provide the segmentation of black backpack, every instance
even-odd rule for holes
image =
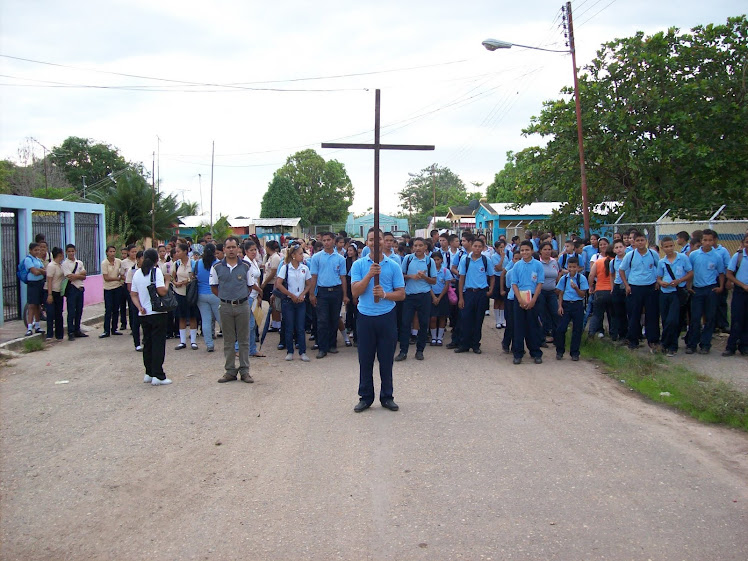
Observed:
[[[414,254],[407,255],[405,269],[405,274],[408,274],[409,265],[410,265],[414,257]],[[428,258],[427,265],[427,275],[432,278],[431,270],[431,266],[432,260],[429,256]]]

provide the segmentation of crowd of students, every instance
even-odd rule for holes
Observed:
[[[496,329],[503,329],[502,348],[519,365],[527,352],[536,364],[542,363],[543,348],[554,347],[557,360],[566,355],[566,333],[571,326],[570,358],[578,361],[585,326],[590,337],[609,337],[635,350],[645,339],[651,351],[675,355],[683,331],[686,353],[709,354],[715,328],[730,335],[723,355],[748,354],[748,265],[743,263],[748,251],[748,234],[739,251],[731,255],[712,230],[679,233],[676,239],[662,238],[659,246],[650,247],[646,235],[635,230],[614,234],[611,240],[594,234],[587,240],[571,237],[560,251],[552,234],[534,235],[529,231],[522,242],[516,237],[509,242],[501,235],[491,248],[482,234],[441,234],[434,229],[428,239],[418,237],[398,242],[390,232],[383,233],[382,255],[397,266],[402,275],[404,294],[391,303],[394,316],[393,361],[407,360],[411,346],[415,346],[415,359],[424,360],[427,346],[481,354],[482,325],[492,306]],[[359,345],[359,306],[351,275],[357,262],[370,256],[371,248],[340,233],[323,232],[317,240],[268,240],[263,246],[256,237],[243,241],[233,237],[216,244],[209,235],[193,244],[191,240],[174,237],[148,256],[133,245],[119,249],[109,245],[101,268],[104,284],[105,320],[101,339],[121,334],[129,323],[136,351],[147,351],[147,362],[153,360],[154,337],[166,339],[180,338],[175,350],[196,349],[199,328],[207,351],[213,353],[215,338],[230,334],[224,342],[225,374],[220,383],[240,378],[250,383],[249,357],[262,357],[257,347],[260,335],[256,311],[263,301],[269,301],[269,333],[279,333],[278,349],[287,351],[285,359],[307,361],[307,334],[318,359],[337,353],[339,334],[346,346]],[[76,258],[73,244],[48,252],[43,236],[31,245],[23,266],[27,270],[28,300],[27,336],[40,331],[41,307],[47,307],[47,339],[63,339],[62,298],[67,299],[69,340],[87,336],[80,329],[86,267]],[[153,268],[166,291],[171,286],[176,294],[177,308],[147,326],[142,323],[149,297],[136,287]],[[146,366],[146,381],[170,384],[162,373],[163,354],[156,353],[161,365]],[[733,292],[729,324],[727,291]],[[451,339],[445,346],[447,327],[451,325]]]

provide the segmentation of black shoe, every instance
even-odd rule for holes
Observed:
[[[310,334],[309,340],[312,341],[316,340],[316,337],[313,333],[311,336]]]
[[[721,356],[726,357],[734,356],[735,355],[735,351],[729,350],[725,350],[721,355]]]
[[[286,344],[281,343],[277,345],[277,349],[280,350],[284,350],[286,348],[285,345]]]
[[[77,338],[85,338],[89,336],[81,331],[77,331],[76,330],[75,335]]]
[[[571,357],[572,361],[579,361],[580,358],[579,355],[574,355]]]
[[[167,334],[166,337],[167,340],[172,339],[175,337],[171,334]],[[120,334],[120,335],[123,333],[118,332],[115,334]]]
[[[279,332],[280,330],[279,328],[271,327],[268,330],[269,333],[275,332]]]
[[[522,358],[515,357],[513,360],[513,364],[516,365],[517,365],[521,364],[522,360]]]
[[[222,338],[223,336],[223,335],[222,331],[220,331],[216,334],[216,338]]]
[[[705,355],[710,354],[710,349],[708,348],[701,348],[700,350],[699,348],[698,354],[700,354]]]
[[[410,338],[410,344],[415,344],[417,341],[417,337],[411,335]]]
[[[542,364],[542,357],[535,357],[534,360],[535,364]]]
[[[556,356],[556,360],[562,360],[564,356],[563,354],[559,353],[557,353]]]
[[[474,348],[473,351],[474,354],[482,354],[482,350],[479,348]]]
[[[464,353],[469,352],[470,349],[465,347],[459,347],[454,350],[455,353]]]
[[[321,359],[328,355],[327,354],[327,353],[323,351],[320,350],[317,354],[316,357],[317,359]]]
[[[185,349],[187,345],[185,343],[181,343],[175,347],[175,350],[180,350]]]
[[[354,407],[354,412],[359,413],[364,411],[372,405],[363,400],[360,400]]]
[[[398,362],[403,361],[407,359],[407,355],[401,352],[394,358],[394,361]]]
[[[393,399],[389,399],[387,400],[386,400],[381,403],[382,407],[383,407],[391,411],[397,411],[399,410],[399,406],[395,403]]]
[[[540,345],[541,348],[548,348],[548,343],[544,341]]]
[[[115,330],[114,332],[113,330],[111,334],[115,336],[120,336],[124,334],[120,332]]]
[[[511,353],[511,349],[508,347],[503,347],[502,345],[502,350],[504,354],[509,354]]]
[[[416,351],[415,355],[415,359],[418,360],[424,360],[424,356],[422,351]]]
[[[74,341],[75,339],[75,335],[73,334],[69,334],[68,336],[68,340],[70,341]]]
[[[352,346],[352,342],[349,340],[350,341],[345,341],[345,345],[346,347],[350,347]]]
[[[337,347],[331,347],[328,351],[328,353],[333,354],[338,354],[339,351],[338,351]]]
[[[127,325],[126,324],[122,324],[120,327],[120,331],[123,331],[127,329]]]
[[[313,350],[317,350],[319,349],[319,345],[315,343],[312,347]]]
[[[106,332],[99,335],[99,339],[107,338],[110,337],[110,333]]]
[[[451,342],[445,346],[447,347],[445,348],[450,349],[455,349],[459,346],[455,343]]]
[[[694,348],[687,347],[685,351],[685,354],[694,354],[695,350]]]

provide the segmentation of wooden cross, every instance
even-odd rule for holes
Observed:
[[[374,144],[346,143],[322,143],[321,148],[362,149],[374,149],[374,205],[373,210],[375,231],[379,230],[379,172],[380,150],[418,150],[423,151],[436,149],[434,145],[414,145],[392,144],[380,144],[380,89],[375,89],[375,111]],[[379,236],[375,234],[374,239],[373,260],[377,264],[379,261],[380,248],[379,245]],[[375,285],[379,285],[379,277],[377,274],[374,279]]]

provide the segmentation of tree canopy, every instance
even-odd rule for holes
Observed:
[[[262,199],[260,218],[293,218],[303,216],[303,208],[298,194],[292,182],[287,176],[283,176],[276,174],[270,183]]]
[[[634,36],[605,43],[579,80],[590,205],[619,200],[628,220],[654,220],[669,207],[673,217],[702,218],[726,203],[725,216],[746,216],[745,187],[748,182],[748,102],[746,80],[748,53],[748,20],[743,16],[728,19],[725,25],[699,26],[684,34],[675,28],[646,37],[641,31]],[[564,88],[564,98],[545,102],[541,112],[522,133],[527,136],[537,134],[549,140],[545,147],[533,146],[509,156],[509,162],[489,189],[500,194],[515,184],[516,203],[556,198],[565,202],[561,215],[581,214],[580,175],[573,89]]]
[[[326,161],[312,149],[308,149],[296,153],[288,158],[286,164],[277,170],[275,175],[290,179],[302,205],[302,224],[306,226],[313,224],[327,224],[345,221],[349,208],[353,202],[354,190],[350,180],[343,164],[335,160]]]
[[[103,179],[109,174],[131,166],[119,152],[117,148],[107,144],[99,143],[89,139],[72,136],[65,139],[61,145],[53,148],[49,155],[50,161],[57,167],[62,170],[69,183],[77,190],[82,191],[82,184],[84,175],[87,186],[91,185]]]
[[[480,199],[483,195],[479,192],[468,192],[464,183],[459,177],[447,167],[442,167],[435,164],[423,169],[417,174],[412,174],[405,186],[398,194],[401,208],[411,217],[411,222],[417,227],[427,226],[434,213],[434,202],[436,202],[436,216],[441,217],[445,216],[450,206],[465,206],[472,199]]]

